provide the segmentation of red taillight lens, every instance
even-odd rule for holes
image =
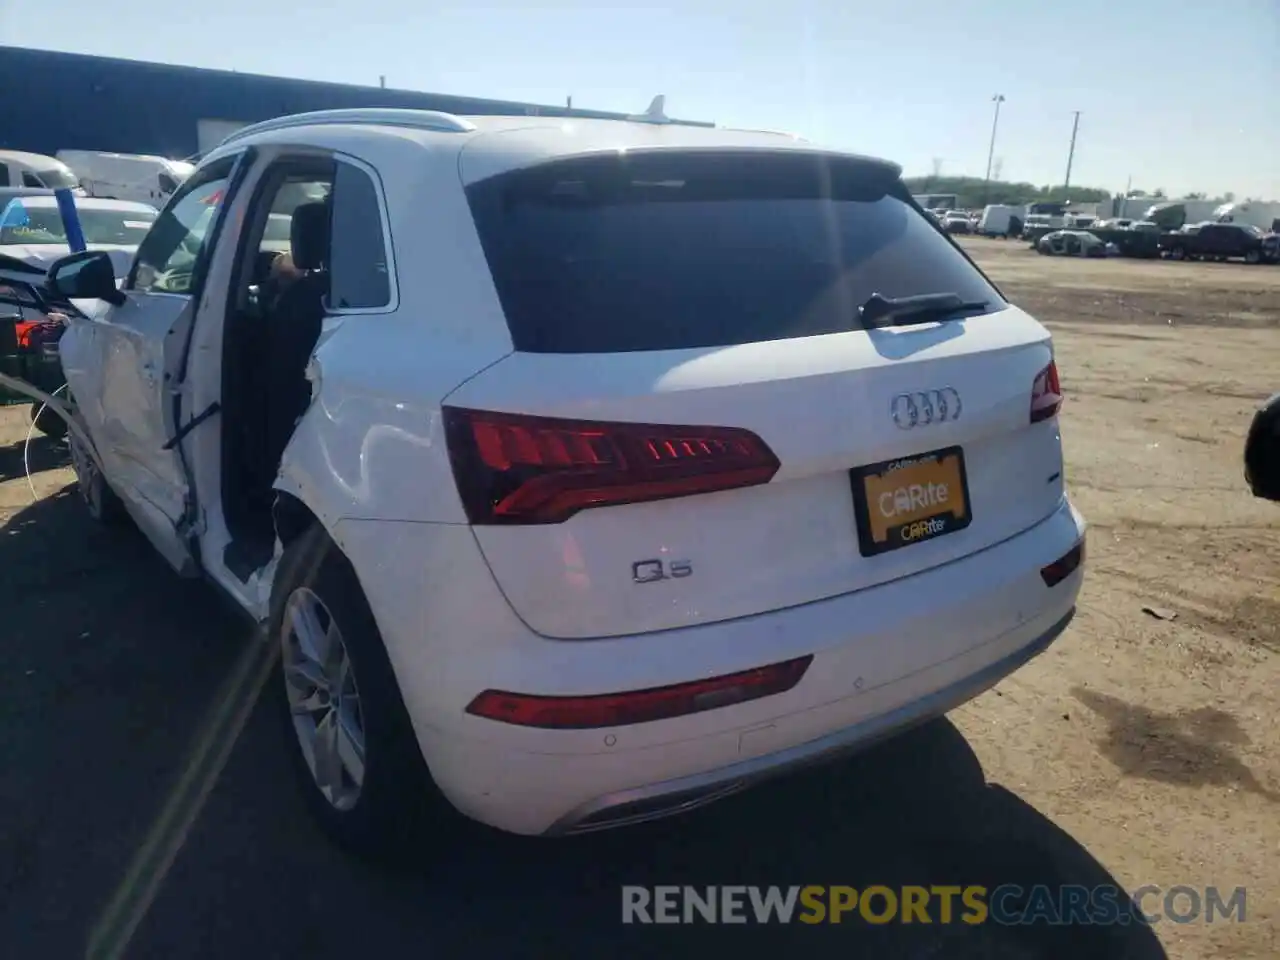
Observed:
[[[663,687],[601,695],[575,696],[526,695],[501,691],[487,690],[475,697],[466,709],[469,714],[515,725],[548,729],[588,729],[642,723],[686,715],[757,699],[788,691],[797,685],[812,661],[812,655],[780,663],[720,677]]]
[[[1030,410],[1030,421],[1034,423],[1049,419],[1058,413],[1063,401],[1059,377],[1055,362],[1052,362],[1034,378]]]
[[[1085,557],[1085,541],[1081,540],[1078,544],[1059,559],[1041,569],[1041,577],[1046,586],[1052,588],[1075,572],[1083,564]]]
[[[447,442],[457,485],[471,524],[524,524],[557,523],[586,508],[662,499],[768,483],[780,465],[776,457],[758,436],[739,428],[660,425],[567,420],[444,407],[443,414]]]

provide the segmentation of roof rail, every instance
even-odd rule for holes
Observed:
[[[635,122],[644,122],[658,124],[668,124],[672,122],[665,114],[665,95],[659,94],[653,98],[645,113],[628,115],[625,120]]]
[[[230,134],[218,146],[225,145],[253,134],[304,126],[338,124],[361,124],[395,126],[450,133],[464,133],[474,131],[477,127],[458,116],[437,111],[389,108],[349,108],[307,112],[279,117],[247,126]]]

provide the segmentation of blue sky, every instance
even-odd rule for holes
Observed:
[[[889,157],[913,173],[927,173],[940,157],[943,173],[984,174],[995,92],[1005,94],[996,148],[1004,179],[1060,184],[1065,170],[1073,110],[1082,111],[1072,182],[1121,191],[1131,176],[1134,188],[1280,197],[1280,0],[1234,0],[1212,3],[1170,0],[951,0],[790,0],[688,0],[666,7],[563,0],[555,5],[516,0],[458,5],[391,0],[315,0],[309,5],[253,0],[158,4],[153,0],[66,0],[58,5],[0,0],[0,43],[374,85],[383,73],[392,87],[560,104],[571,93],[577,106],[639,112],[655,93],[666,93],[669,114],[725,124],[787,129],[829,145]]]

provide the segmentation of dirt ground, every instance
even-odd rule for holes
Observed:
[[[1066,403],[1062,419],[1069,491],[1090,523],[1088,569],[1079,617],[1061,643],[989,694],[952,715],[987,770],[1073,835],[1131,891],[1145,884],[1247,887],[1246,923],[1161,923],[1157,932],[1172,957],[1280,957],[1276,908],[1280,879],[1280,506],[1251,499],[1242,480],[1243,435],[1256,404],[1280,389],[1280,268],[1238,265],[1046,258],[1020,244],[973,239],[964,245],[1011,299],[1053,329]]]
[[[1062,417],[1070,492],[1091,524],[1087,578],[1079,615],[1067,634],[1047,653],[950,718],[980,760],[987,780],[1002,786],[1070,835],[1131,892],[1144,885],[1247,888],[1246,922],[1157,923],[1156,932],[1170,957],[1280,957],[1280,749],[1280,506],[1253,500],[1244,489],[1241,465],[1243,433],[1255,404],[1280,388],[1280,267],[1042,258],[1022,244],[966,239],[963,243],[1012,300],[1047,323],[1054,332],[1067,404]],[[0,407],[0,537],[12,535],[33,498],[21,465],[26,409]],[[37,444],[32,465],[35,497],[52,500],[73,479],[57,449]],[[105,577],[102,570],[76,563],[68,550],[60,562],[78,578]],[[43,612],[43,629],[57,634],[57,613]],[[25,571],[24,582],[52,571]]]

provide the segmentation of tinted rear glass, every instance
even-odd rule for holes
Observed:
[[[654,152],[561,161],[481,181],[468,189],[472,210],[517,351],[554,353],[613,352],[712,347],[834,333],[858,328],[857,308],[874,293],[894,297],[945,292],[1000,308],[1001,298],[977,270],[910,201],[891,168],[870,162],[810,154],[753,152],[732,154]]]

